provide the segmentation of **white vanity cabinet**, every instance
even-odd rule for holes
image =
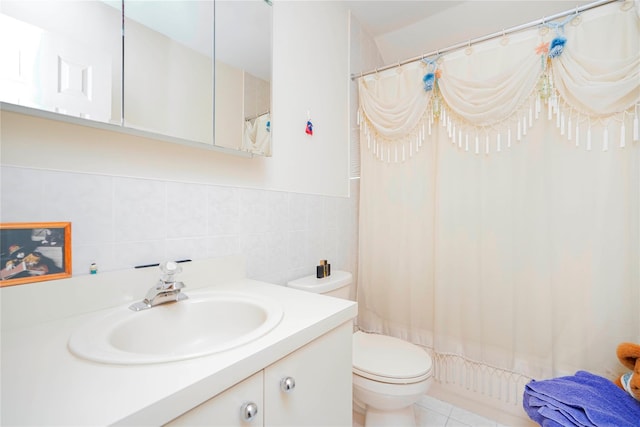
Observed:
[[[352,324],[348,322],[323,335],[239,383],[170,422],[168,426],[270,426],[352,426]],[[257,407],[257,413],[249,422],[242,419],[248,410],[247,403],[254,403]]]
[[[265,390],[264,401],[264,418],[265,426],[352,426],[352,324],[349,322],[320,337],[268,367],[264,371]],[[295,381],[295,387],[288,392],[283,392],[281,382],[290,377]]]
[[[0,287],[0,309],[2,374],[0,378],[1,398],[1,425],[24,426],[62,425],[157,426],[163,425],[216,426],[343,426],[352,427],[352,322],[357,313],[357,303],[245,278],[246,261],[241,255],[192,261],[185,266],[181,279],[189,285],[190,302],[226,295],[246,296],[248,301],[259,300],[280,302],[283,314],[276,328],[246,344],[205,356],[167,363],[116,364],[91,362],[72,353],[69,348],[70,337],[90,322],[123,310],[130,311],[121,301],[137,301],[157,279],[157,272],[147,269],[135,269],[74,277],[24,286]],[[254,403],[258,409],[253,421],[245,422],[241,420],[241,407],[246,403]],[[282,391],[281,380],[290,377],[296,384],[288,393]],[[152,331],[165,336],[164,328]],[[56,301],[56,310],[51,309],[52,298]],[[28,304],[33,310],[20,310]],[[155,308],[157,315],[166,311]],[[57,298],[61,294],[74,298]]]
[[[257,427],[263,425],[262,419],[263,397],[263,372],[261,371],[230,388],[166,424],[171,427],[182,426],[246,426]],[[252,404],[257,411],[254,416],[248,416],[248,412],[252,411]],[[243,415],[247,416],[247,421],[243,421]]]

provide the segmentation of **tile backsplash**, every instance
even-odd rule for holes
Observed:
[[[357,228],[359,180],[351,180],[351,197],[345,198],[212,185],[2,166],[1,170],[0,193],[0,222],[33,222],[70,221],[72,225],[72,261],[73,275],[89,274],[90,264],[96,262],[99,272],[125,269],[142,264],[156,263],[165,259],[200,259],[237,254],[245,255],[248,277],[279,284],[300,276],[314,274],[319,259],[329,259],[333,268],[355,272],[357,264]]]

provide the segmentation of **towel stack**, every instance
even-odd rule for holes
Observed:
[[[578,371],[575,375],[539,381],[532,380],[525,387],[523,405],[529,417],[540,425],[546,427],[569,426],[610,427],[640,427],[640,403],[607,379],[584,371]]]

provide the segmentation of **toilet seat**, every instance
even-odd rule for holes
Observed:
[[[432,368],[432,361],[430,356],[421,348],[413,344],[394,337],[378,334],[359,331],[353,334],[353,373],[360,376],[376,381],[391,384],[408,384],[423,381],[431,376]]]

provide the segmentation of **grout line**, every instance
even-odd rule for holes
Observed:
[[[414,405],[414,410],[418,421],[419,417],[419,412],[426,414],[430,413],[439,415],[445,418],[443,424],[436,426],[439,427],[445,427],[454,425],[458,426],[479,427],[495,427],[501,424],[475,413],[437,399],[427,397],[427,399],[437,402],[434,406],[440,404],[443,406],[448,406],[448,411],[444,413],[432,407],[428,407],[419,403],[419,402]],[[468,414],[479,421],[483,420],[484,424],[468,424],[469,419],[461,420],[452,415],[455,410],[462,411],[458,413]],[[354,418],[353,427],[362,427],[362,425]],[[433,424],[430,424],[431,427],[437,427]]]

